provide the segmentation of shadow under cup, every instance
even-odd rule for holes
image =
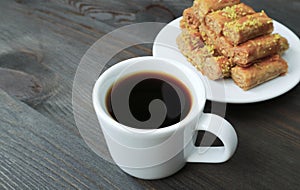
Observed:
[[[206,99],[205,96],[205,89],[200,78],[196,74],[195,72],[177,62],[172,60],[149,57],[140,57],[124,61],[113,66],[100,76],[94,88],[93,95],[93,102],[95,110],[107,143],[108,148],[113,159],[120,168],[131,175],[139,178],[148,179],[156,179],[168,176],[174,173],[183,167],[186,162],[186,158],[190,155],[196,139],[196,133],[195,129],[203,110]],[[110,91],[111,87],[118,79],[138,73],[143,73],[146,72],[165,73],[181,81],[187,87],[191,97],[191,103],[188,114],[181,120],[173,125],[157,129],[147,129],[140,127],[127,126],[120,123],[115,120],[107,108],[107,93]],[[119,97],[121,101],[127,101],[127,97]]]

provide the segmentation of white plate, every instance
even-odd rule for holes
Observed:
[[[278,33],[287,38],[290,45],[289,50],[282,57],[288,62],[289,70],[285,76],[279,77],[256,87],[248,91],[244,91],[235,84],[232,79],[228,79],[216,81],[211,81],[194,68],[179,51],[176,44],[176,38],[180,33],[179,22],[181,18],[178,18],[167,25],[163,28],[156,38],[153,47],[153,56],[172,59],[179,61],[193,69],[202,79],[206,88],[207,99],[218,102],[233,103],[251,103],[258,102],[274,98],[287,92],[297,85],[300,80],[300,40],[293,32],[283,25],[275,21],[274,20],[275,33]]]

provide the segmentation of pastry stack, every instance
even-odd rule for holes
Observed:
[[[287,62],[280,57],[289,47],[287,40],[279,34],[272,34],[274,29],[273,22],[264,11],[256,12],[249,6],[237,0],[195,0],[193,6],[184,10],[182,19],[179,24],[182,32],[177,39],[177,43],[180,50],[195,67],[204,75],[213,80],[231,77],[238,86],[244,90],[248,90],[260,84],[277,77],[286,73],[288,69]]]

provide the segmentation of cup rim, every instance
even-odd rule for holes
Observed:
[[[159,58],[151,56],[142,56],[128,59],[115,64],[109,68],[103,73],[101,75],[97,80],[94,86],[92,94],[92,100],[94,108],[96,114],[101,116],[104,120],[111,124],[110,127],[127,132],[133,131],[142,135],[144,134],[147,135],[149,131],[154,131],[154,134],[163,134],[171,132],[180,128],[184,126],[191,121],[196,117],[199,117],[199,114],[202,114],[206,100],[206,91],[203,82],[196,72],[190,68],[175,60],[163,58]],[[128,66],[128,64],[135,63],[139,61],[143,61],[145,60],[156,60],[169,63],[170,62],[176,62],[174,66],[181,68],[181,70],[185,75],[189,75],[188,79],[192,83],[197,83],[198,88],[203,90],[197,93],[202,93],[199,97],[192,93],[191,94],[193,100],[192,106],[189,112],[184,119],[172,125],[165,127],[157,129],[139,129],[124,125],[116,121],[107,113],[106,108],[101,107],[101,103],[98,93],[101,86],[114,70],[123,67]],[[197,111],[195,103],[198,103],[199,107]],[[202,100],[197,99],[202,95]],[[193,77],[193,82],[189,79]],[[186,87],[189,89],[189,86]],[[173,76],[172,74],[169,75]]]

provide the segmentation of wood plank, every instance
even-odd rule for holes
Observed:
[[[60,126],[52,122],[25,104],[18,102],[10,97],[0,89],[0,124],[1,128],[0,139],[1,164],[0,171],[0,181],[6,188],[25,189],[62,189],[96,189],[100,188],[111,189],[132,188],[136,189],[142,186],[134,180],[122,172],[115,166],[106,162],[90,151],[81,138],[73,135],[67,130]]]

